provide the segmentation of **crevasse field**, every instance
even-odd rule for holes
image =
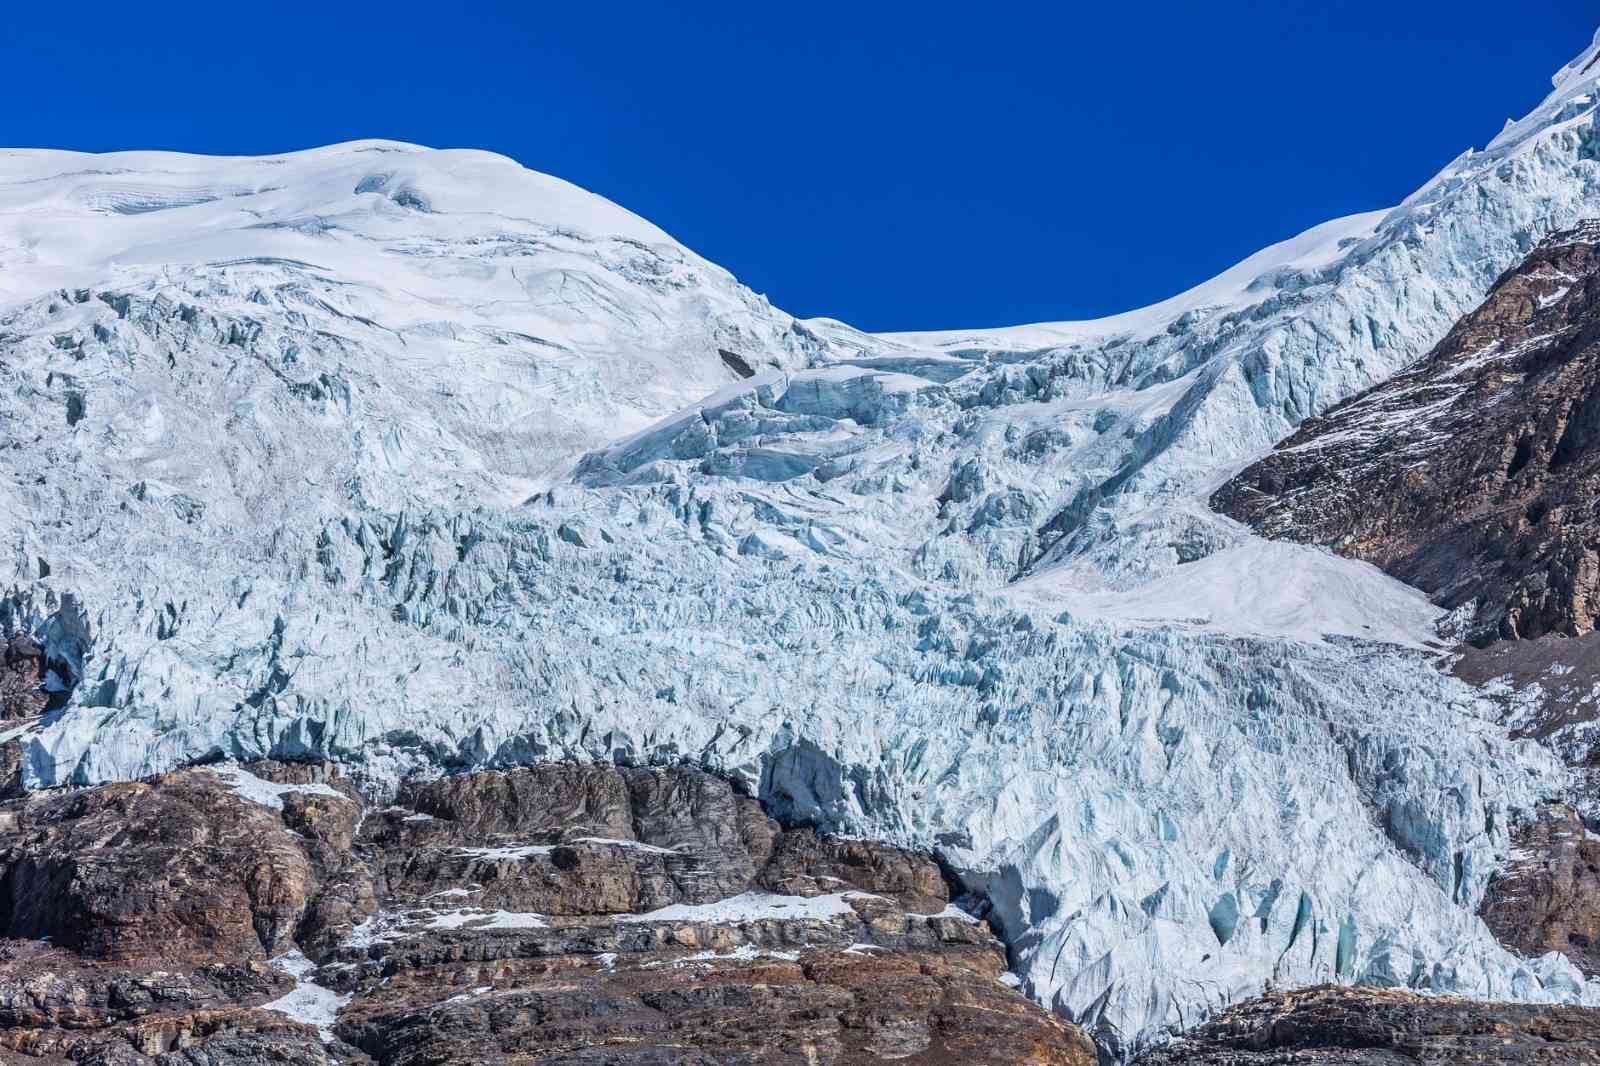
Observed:
[[[1392,210],[1334,221],[1262,252],[1203,286],[1150,308],[1102,320],[961,333],[869,335],[832,320],[796,321],[645,221],[580,189],[487,154],[368,141],[266,158],[0,152],[0,620],[45,638],[67,705],[17,730],[33,787],[127,779],[214,757],[332,756],[380,791],[404,774],[549,759],[684,761],[738,777],[782,812],[841,831],[933,848],[993,899],[1025,991],[1127,1047],[1274,984],[1357,979],[1493,997],[1600,1001],[1562,956],[1520,961],[1499,947],[1473,914],[1517,819],[1564,784],[1559,763],[1540,747],[1509,741],[1487,700],[1433,668],[1436,612],[1419,592],[1318,549],[1262,541],[1204,507],[1208,491],[1301,421],[1421,355],[1547,232],[1600,212],[1599,41],[1559,74],[1546,102]]]

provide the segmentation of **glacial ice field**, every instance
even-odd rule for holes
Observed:
[[[685,761],[734,776],[789,816],[938,852],[992,898],[1024,990],[1126,1050],[1274,985],[1361,980],[1501,998],[1600,1001],[1563,956],[1519,960],[1498,946],[1473,913],[1520,817],[1565,786],[1559,762],[1533,743],[1509,741],[1490,701],[1434,668],[1436,612],[1419,592],[1318,549],[1263,541],[1204,507],[1206,493],[1299,422],[1420,356],[1547,232],[1600,212],[1599,38],[1532,114],[1453,163],[1397,208],[1324,224],[1158,306],[1098,321],[963,332],[870,335],[831,320],[796,321],[639,217],[495,155],[371,141],[263,158],[0,152],[0,620],[45,641],[62,705],[22,731],[26,783],[41,787],[132,778],[215,757],[331,756],[379,792],[405,774],[550,759]]]

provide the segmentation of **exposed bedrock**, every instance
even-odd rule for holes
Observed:
[[[1600,523],[1593,506],[1600,478],[1600,223],[1590,222],[1550,237],[1497,281],[1484,303],[1460,321],[1428,355],[1400,374],[1305,422],[1270,454],[1234,477],[1211,497],[1212,506],[1272,537],[1324,544],[1349,557],[1365,560],[1430,593],[1442,606],[1474,613],[1466,632],[1476,641],[1588,633],[1600,615]]]
[[[40,644],[25,634],[18,634],[8,639],[0,638],[0,720],[31,718],[42,713],[48,701],[48,696],[45,690],[46,672],[44,651]]]
[[[1232,1008],[1178,1042],[1140,1057],[1138,1066],[1442,1066],[1571,1066],[1600,1062],[1600,1009],[1570,1006],[1537,1006],[1479,1001],[1382,989],[1321,986],[1293,992],[1271,993]]]
[[[1491,882],[1482,909],[1485,922],[1504,944],[1532,958],[1552,950],[1564,953],[1590,977],[1600,973],[1600,840],[1588,832],[1575,810],[1561,803],[1542,807],[1536,820],[1516,833],[1510,860]]]
[[[1086,1066],[1096,1059],[1089,1039],[1017,992],[1002,945],[979,919],[954,906],[937,863],[922,854],[785,827],[724,780],[697,771],[556,765],[405,782],[392,805],[374,808],[329,764],[262,763],[191,768],[142,782],[26,796],[0,805],[0,1055],[5,1061],[220,1066],[224,1064],[663,1063],[1053,1063]]]
[[[296,926],[316,885],[306,850],[275,811],[219,792],[209,774],[180,773],[145,783],[118,784],[88,791],[42,794],[8,804],[0,814],[4,830],[4,874],[0,881],[0,919],[11,937],[47,940],[89,958],[204,961],[263,959],[291,947]]]

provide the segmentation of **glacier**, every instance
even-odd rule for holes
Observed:
[[[1263,988],[1341,979],[1530,1000],[1600,1002],[1600,991],[1559,955],[1521,960],[1498,946],[1474,913],[1516,823],[1567,784],[1560,762],[1534,742],[1509,740],[1495,703],[1435,667],[1443,648],[1427,598],[1370,568],[1310,547],[1265,542],[1204,507],[1208,492],[1311,415],[1419,357],[1546,233],[1600,212],[1598,35],[1531,114],[1455,162],[1397,208],[1324,224],[1158,306],[1094,322],[887,336],[787,315],[641,218],[496,155],[369,141],[261,159],[9,150],[0,159],[0,630],[37,636],[55,669],[58,706],[11,734],[29,787],[97,784],[217,759],[333,757],[379,795],[405,775],[554,759],[692,763],[730,776],[792,819],[933,850],[989,898],[1026,992],[1090,1028],[1113,1055],[1176,1032]]]

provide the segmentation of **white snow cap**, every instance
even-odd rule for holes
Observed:
[[[1555,73],[1552,78],[1552,87],[1559,92],[1570,84],[1593,84],[1596,77],[1596,66],[1600,64],[1600,30],[1597,31],[1589,47]],[[1550,102],[1553,97],[1546,99],[1545,104]]]

